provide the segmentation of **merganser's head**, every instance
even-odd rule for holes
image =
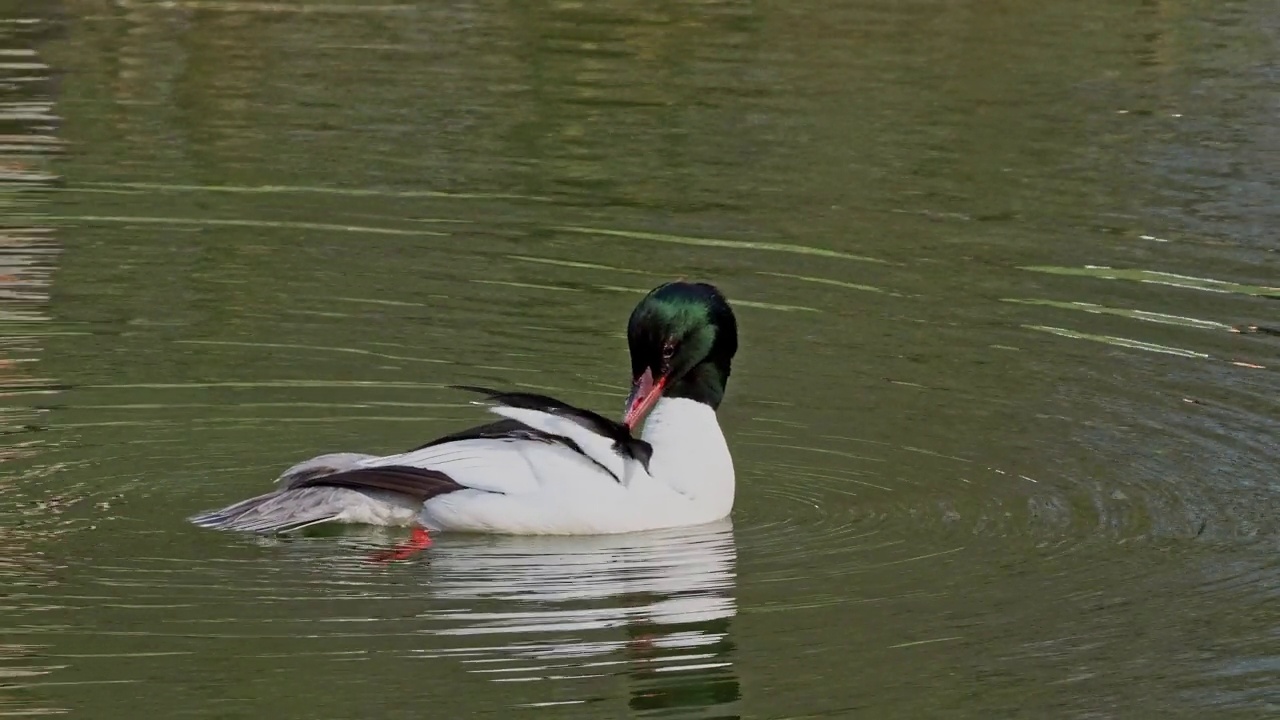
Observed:
[[[632,389],[626,405],[624,423],[632,429],[662,396],[689,398],[706,404],[715,409],[721,403],[738,343],[736,319],[725,297],[711,284],[678,281],[665,284],[654,289],[637,305],[630,317],[628,331],[633,380]]]

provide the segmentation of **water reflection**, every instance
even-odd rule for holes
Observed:
[[[419,651],[419,656],[457,658],[470,671],[495,682],[569,681],[621,674],[628,679],[630,708],[667,717],[737,717],[732,706],[740,698],[729,628],[737,610],[734,598],[736,552],[731,523],[727,521],[707,526],[641,534],[590,538],[446,538],[432,551],[428,589],[432,597],[458,609],[431,612],[432,627],[425,632],[450,641],[447,647]],[[566,698],[562,688],[555,703],[585,703],[605,699],[586,696]]]
[[[8,596],[36,588],[53,586],[49,564],[34,547],[39,540],[56,532],[60,516],[73,501],[68,487],[41,493],[45,484],[29,473],[13,473],[11,467],[35,455],[45,444],[30,434],[44,419],[37,406],[56,390],[35,368],[46,338],[51,334],[48,311],[53,261],[59,249],[51,230],[37,216],[45,193],[59,181],[49,165],[62,146],[55,132],[59,119],[53,112],[54,85],[49,67],[41,58],[40,47],[55,28],[39,11],[26,10],[14,16],[0,8],[0,398],[0,462],[9,471],[0,476],[0,586],[7,594],[0,613],[0,635],[7,635],[40,611],[38,606]],[[0,642],[0,689],[16,693],[13,697],[0,694],[0,716],[50,714],[59,710],[27,697],[26,685],[60,669],[42,657],[43,644]]]

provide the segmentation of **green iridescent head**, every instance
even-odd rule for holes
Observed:
[[[661,285],[650,292],[634,309],[628,322],[628,340],[631,356],[633,383],[625,414],[626,425],[633,427],[661,396],[693,399],[717,409],[722,400],[738,343],[736,319],[725,297],[711,284],[678,281]]]

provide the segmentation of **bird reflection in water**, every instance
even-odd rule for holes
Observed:
[[[659,717],[735,718],[740,689],[733,665],[734,648],[730,627],[736,612],[734,597],[736,549],[730,522],[641,534],[595,537],[451,538],[431,550],[431,593],[450,605],[465,601],[467,610],[431,613],[440,624],[431,634],[449,638],[489,639],[431,654],[457,657],[471,672],[484,673],[497,682],[586,679],[624,673],[629,679],[629,705],[637,715]],[[605,699],[597,697],[572,702],[597,702]]]
[[[632,680],[629,705],[636,714],[663,717],[699,717],[725,719],[738,718],[738,713],[729,711],[740,697],[739,683],[732,666],[733,643],[729,636],[730,618],[726,617],[660,625],[646,621],[628,624],[627,655],[631,662],[628,674]],[[694,709],[704,709],[704,713],[693,713]]]

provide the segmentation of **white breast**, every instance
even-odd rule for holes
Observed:
[[[655,406],[646,422],[643,438],[652,444],[654,451],[649,467],[655,479],[691,499],[699,516],[705,516],[704,523],[726,517],[732,509],[735,493],[735,475],[732,458],[714,410],[705,404],[682,398],[663,398]]]

